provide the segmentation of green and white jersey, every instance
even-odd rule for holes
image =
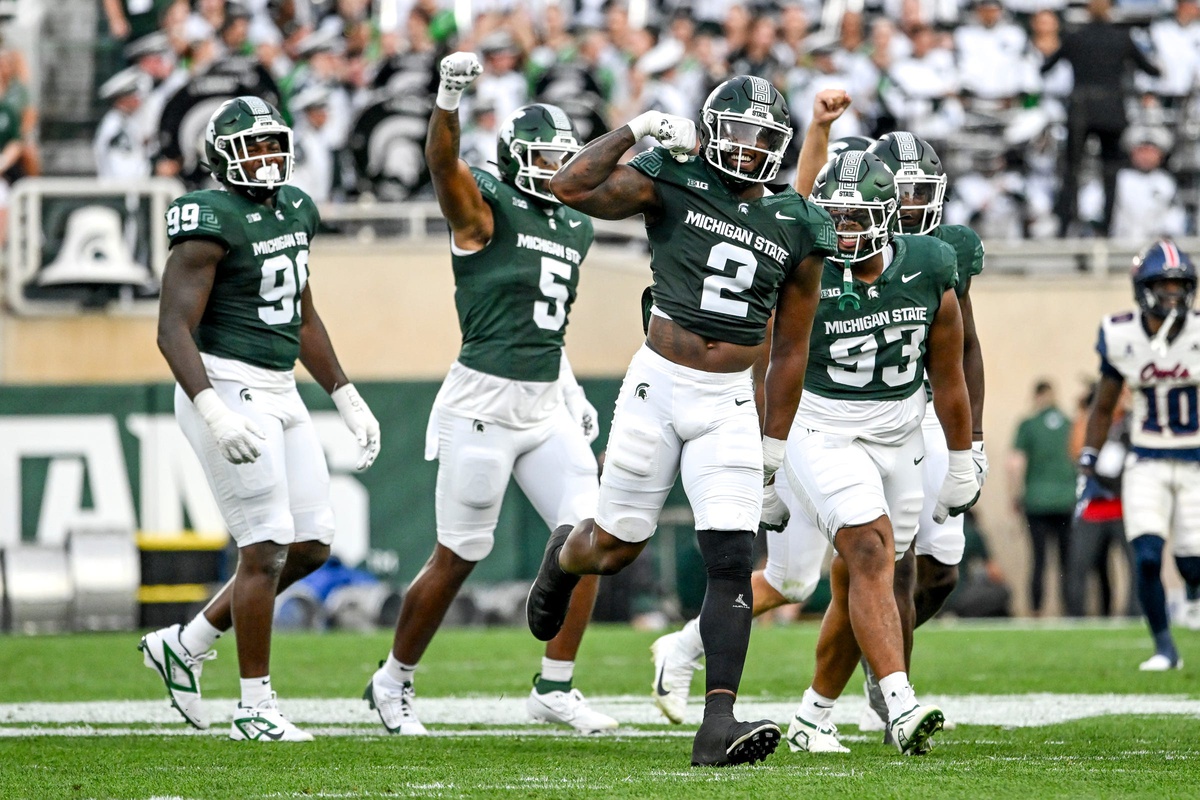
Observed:
[[[841,303],[845,292],[843,264],[827,258],[821,282],[821,293],[811,335],[808,365],[797,424],[811,429],[852,433],[876,441],[891,442],[890,434],[908,434],[918,426],[926,408],[922,388],[928,334],[945,291],[956,286],[957,272],[953,248],[929,236],[901,236],[893,239],[891,261],[874,283],[852,282],[859,304]]]
[[[558,380],[563,342],[570,308],[576,296],[580,264],[594,241],[591,218],[562,204],[551,207],[549,213],[526,194],[483,170],[471,169],[481,194],[493,211],[494,231],[491,241],[480,251],[468,252],[453,248],[452,263],[456,286],[455,299],[463,341],[458,361],[473,370],[513,380],[547,382]]]
[[[984,268],[984,246],[978,234],[969,227],[961,225],[941,225],[927,235],[949,244],[956,253],[958,277],[956,284],[956,296],[960,298],[967,293],[972,278],[980,274]]]
[[[726,187],[719,174],[702,159],[693,157],[680,164],[664,148],[654,148],[637,155],[629,165],[654,180],[664,209],[656,223],[646,225],[651,250],[652,292],[654,306],[686,329],[703,337],[743,345],[757,345],[765,339],[765,325],[776,304],[778,288],[802,260],[813,253],[828,255],[836,252],[836,235],[829,214],[790,189],[749,202],[738,200]]]
[[[234,192],[210,189],[186,194],[175,200],[165,214],[168,238],[172,247],[191,238],[213,240],[227,250],[217,266],[213,284],[202,318],[193,335],[199,351],[273,370],[292,370],[300,353],[301,296],[309,277],[309,246],[320,221],[315,203],[301,189],[284,185],[276,195],[274,208],[252,201]]]

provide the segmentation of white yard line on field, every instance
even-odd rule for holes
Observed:
[[[949,720],[959,724],[1032,727],[1103,715],[1184,715],[1200,717],[1200,701],[1183,695],[1099,695],[1042,693],[1018,695],[925,696],[922,701],[939,704]],[[146,701],[40,702],[0,704],[0,725],[7,726],[3,736],[32,725],[76,726],[80,731],[96,725],[175,724],[182,720],[165,699]],[[417,710],[426,725],[463,725],[516,726],[522,732],[557,729],[533,727],[526,713],[524,697],[480,698],[417,697]],[[312,726],[380,725],[378,716],[361,700],[347,698],[331,699],[283,698],[280,706],[292,721]],[[619,719],[623,725],[661,724],[666,722],[647,696],[593,696],[588,699],[593,708]],[[741,718],[767,718],[782,722],[790,720],[798,701],[759,700],[743,697],[736,706]],[[834,723],[856,725],[866,701],[860,695],[847,695],[834,707]],[[236,702],[231,699],[205,699],[215,729],[226,724]],[[699,724],[703,706],[698,702],[689,705],[686,721],[690,727]],[[475,731],[456,731],[454,735],[476,735]],[[370,731],[356,730],[356,736]]]

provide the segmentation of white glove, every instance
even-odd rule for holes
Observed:
[[[363,451],[355,468],[360,471],[367,469],[372,465],[380,450],[380,425],[352,384],[347,384],[333,391],[331,396],[344,422],[355,438]]]
[[[948,473],[939,492],[933,515],[934,523],[942,524],[948,516],[956,516],[963,513],[974,505],[980,494],[980,484],[976,477],[976,471],[971,450],[949,452],[949,466]]]
[[[477,56],[471,52],[455,52],[443,58],[440,64],[440,82],[435,105],[447,111],[454,111],[458,109],[462,93],[469,87],[482,72],[482,66]]]
[[[581,388],[577,384],[574,391],[564,390],[564,402],[568,411],[581,429],[587,443],[591,444],[599,436],[598,421],[598,414],[595,408],[587,399]]]
[[[783,461],[786,447],[786,441],[764,435],[762,444],[763,450],[764,478],[764,485],[769,484],[781,466]]]
[[[234,464],[253,463],[259,457],[260,452],[257,440],[265,441],[266,437],[262,431],[252,420],[230,409],[210,387],[197,394],[192,401],[194,406],[203,419],[217,442],[219,451],[224,458]]]
[[[790,512],[778,494],[774,482],[763,487],[763,505],[760,520],[760,529],[775,531],[783,531],[790,519]]]
[[[988,475],[989,469],[989,463],[983,441],[972,442],[972,456],[980,489],[982,489]]]
[[[673,157],[680,162],[685,161],[696,149],[698,140],[695,122],[689,119],[656,111],[646,111],[629,122],[628,126],[637,140],[650,135],[667,148]]]

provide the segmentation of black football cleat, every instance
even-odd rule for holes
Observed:
[[[572,593],[581,577],[564,572],[557,562],[559,553],[573,527],[564,525],[551,532],[538,573],[528,593],[526,610],[528,626],[536,639],[549,642],[559,633],[565,621]]]
[[[697,733],[693,743],[692,766],[730,766],[740,764],[753,764],[764,760],[774,752],[781,739],[780,727],[767,719],[751,722],[739,722],[731,716],[706,717]]]

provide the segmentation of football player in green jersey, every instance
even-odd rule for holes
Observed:
[[[971,279],[982,272],[985,255],[980,237],[967,226],[941,224],[947,180],[938,155],[928,142],[908,132],[893,132],[883,136],[868,150],[878,156],[896,175],[899,205],[897,225],[900,233],[932,236],[954,247],[958,275],[955,290],[961,312],[964,337],[963,364],[972,415],[972,456],[981,488],[988,474],[988,462],[983,440],[984,371],[980,343],[976,330],[970,293]],[[965,544],[963,516],[952,516],[939,523],[933,517],[938,490],[947,470],[948,451],[945,437],[937,419],[927,385],[928,408],[922,426],[926,455],[923,466],[925,499],[912,552],[897,564],[897,595],[910,661],[913,628],[920,626],[938,612],[956,586]],[[885,705],[875,677],[865,668],[870,709],[860,723],[860,728],[883,730]]]
[[[704,719],[692,746],[693,765],[752,763],[768,756],[778,744],[781,730],[771,721],[739,722],[732,716],[750,632],[751,547],[766,495],[774,496],[774,486],[764,486],[781,464],[783,443],[799,400],[822,260],[837,247],[829,216],[789,189],[771,196],[763,186],[775,177],[792,132],[785,100],[766,79],[740,75],[719,85],[702,106],[700,123],[651,111],[590,143],[550,181],[551,190],[567,205],[600,218],[617,219],[643,214],[651,249],[653,305],[646,343],[630,363],[617,403],[595,519],[553,534],[526,606],[530,628],[540,640],[558,632],[580,575],[617,573],[636,558],[654,532],[666,496],[681,474],[694,514],[708,581],[699,627],[709,655]],[[768,317],[779,307],[767,377],[761,434],[750,369],[762,353]],[[647,134],[663,146],[644,151],[626,166],[618,163],[627,150]]]
[[[277,592],[319,567],[328,557],[334,533],[327,463],[309,415],[296,389],[293,369],[297,358],[330,396],[363,450],[357,468],[367,469],[379,452],[379,425],[341,368],[325,328],[314,306],[309,276],[309,245],[320,224],[315,204],[303,191],[287,185],[293,161],[292,134],[274,107],[256,97],[246,96],[224,102],[211,117],[206,131],[205,156],[209,169],[225,189],[193,192],[174,201],[165,214],[171,249],[163,276],[157,342],[176,379],[175,412],[183,432],[199,458],[227,527],[240,548],[235,576],[193,621],[147,634],[140,645],[146,665],[160,673],[175,707],[197,728],[209,726],[199,698],[202,663],[216,655],[212,647],[220,633],[236,626],[241,694],[229,736],[234,740],[307,741],[313,738],[281,715],[269,680],[269,662],[274,600]]]
[[[413,673],[448,608],[476,564],[489,554],[510,475],[515,480],[549,528],[570,527],[595,513],[598,492],[597,465],[588,443],[597,436],[596,415],[573,376],[563,350],[564,332],[578,283],[580,264],[594,239],[591,219],[561,204],[546,188],[546,180],[579,149],[568,115],[556,106],[537,104],[520,107],[500,126],[498,148],[500,179],[459,159],[459,98],[482,69],[474,53],[459,52],[442,59],[440,91],[429,122],[426,157],[440,205],[448,221],[462,348],[440,390],[429,419],[426,458],[439,460],[436,493],[436,543],[433,553],[404,596],[390,653],[363,694],[392,734],[425,734],[414,710]],[[575,657],[592,610],[599,579],[592,578],[574,598],[568,626],[548,646],[526,706],[533,719],[565,724],[585,733],[617,728],[617,720],[593,710],[572,683]]]
[[[923,496],[921,463],[925,455],[920,426],[927,407],[922,385],[926,370],[934,390],[934,407],[951,450],[948,470],[937,497],[935,520],[966,511],[979,495],[970,449],[970,408],[962,367],[962,324],[954,289],[957,275],[953,249],[932,237],[894,235],[898,203],[894,175],[874,153],[847,151],[829,163],[817,178],[812,198],[829,211],[837,227],[839,256],[826,262],[802,400],[788,444],[784,470],[799,507],[786,532],[791,541],[812,541],[803,529],[820,529],[837,551],[831,569],[832,601],[821,628],[814,679],[789,727],[788,740],[794,750],[845,753],[830,719],[832,707],[863,654],[880,679],[887,706],[889,734],[901,753],[926,753],[945,719],[938,707],[918,704],[907,677],[904,634],[893,592],[894,562],[902,558],[914,539]],[[823,558],[823,548],[769,547],[767,574],[784,587],[799,563]]]

